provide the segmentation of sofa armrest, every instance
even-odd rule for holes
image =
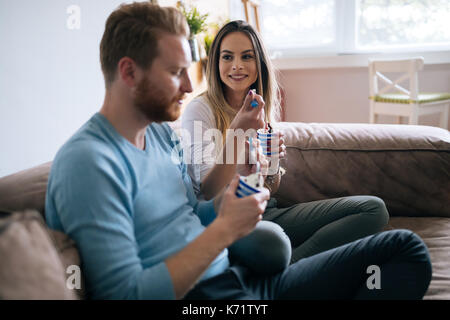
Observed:
[[[275,196],[281,206],[288,206],[295,203],[353,195],[375,195],[384,200],[391,215],[408,216],[437,216],[450,217],[450,134],[447,130],[426,126],[365,124],[286,123],[276,125],[285,135],[287,150],[287,158],[281,162],[287,171]]]

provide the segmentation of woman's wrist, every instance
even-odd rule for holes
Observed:
[[[265,182],[265,186],[270,190],[271,194],[277,192],[281,182],[281,178],[285,173],[286,172],[285,169],[280,166],[277,173],[273,175],[267,176],[266,177]]]
[[[266,181],[274,183],[277,179],[281,179],[281,173],[279,168],[278,171],[278,172],[272,175],[267,175],[266,177]]]

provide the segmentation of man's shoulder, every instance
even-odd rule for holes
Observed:
[[[94,166],[99,165],[105,162],[114,162],[116,157],[115,153],[110,142],[96,129],[91,120],[90,120],[81,127],[58,151],[53,162],[52,167],[63,169],[64,168],[70,168],[72,172],[78,168],[96,167]]]
[[[106,146],[106,144],[94,139],[78,138],[69,140],[58,152],[56,155],[52,165],[52,171],[56,171],[60,173],[83,174],[88,174],[88,172],[97,168],[103,167],[107,164],[115,163],[115,156],[111,149]]]

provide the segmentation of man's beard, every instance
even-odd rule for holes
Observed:
[[[166,95],[164,91],[156,88],[156,86],[150,84],[148,77],[145,77],[138,83],[135,95],[134,104],[139,111],[151,122],[156,122],[173,121],[177,120],[180,115],[181,111],[178,101],[183,98],[170,100]]]

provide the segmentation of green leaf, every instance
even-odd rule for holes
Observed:
[[[201,14],[195,6],[189,7],[191,8],[187,10],[184,5],[180,6],[181,11],[185,17],[190,28],[191,37],[201,32],[203,32],[207,30],[207,26],[206,21],[208,14]]]

